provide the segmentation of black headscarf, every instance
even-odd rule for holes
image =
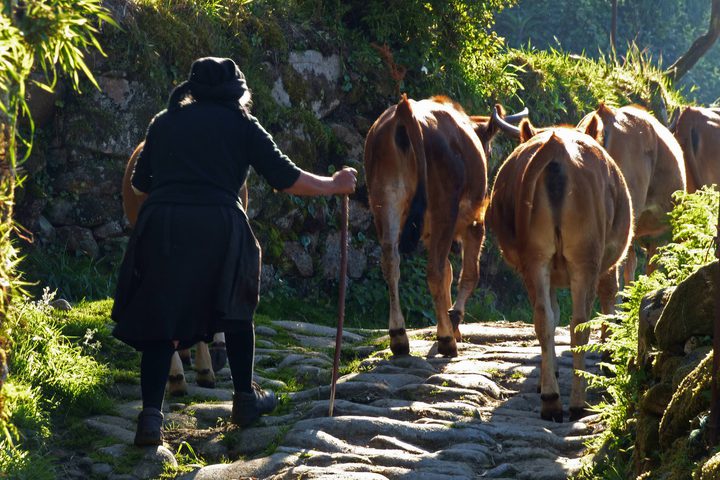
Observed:
[[[204,57],[196,60],[192,63],[188,79],[177,86],[170,95],[168,102],[168,110],[179,108],[183,99],[189,94],[197,101],[214,101],[231,105],[237,108],[244,108],[249,101],[249,91],[243,74],[231,58]]]

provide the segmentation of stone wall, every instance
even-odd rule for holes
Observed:
[[[636,471],[642,478],[669,479],[689,478],[692,471],[699,478],[717,478],[709,475],[710,471],[717,473],[718,459],[707,461],[707,441],[712,373],[712,337],[715,318],[715,297],[720,294],[720,265],[716,261],[701,268],[676,287],[664,289],[648,294],[642,301],[639,322],[638,368],[645,374],[639,395],[639,409],[637,416],[634,462]]]
[[[39,89],[31,89],[30,102],[37,127],[35,148],[24,168],[29,177],[18,197],[18,218],[21,224],[33,233],[38,246],[65,246],[69,253],[97,258],[111,256],[114,262],[120,257],[130,231],[121,207],[121,182],[126,162],[135,147],[142,140],[151,117],[164,107],[164,97],[154,93],[159,87],[145,83],[128,71],[117,70],[113,58],[98,58],[91,62],[100,89],[89,87],[80,95],[63,88],[51,95]],[[283,151],[302,167],[320,174],[328,174],[329,167],[353,166],[361,171],[364,137],[376,114],[357,114],[342,84],[343,74],[341,58],[320,45],[315,50],[309,40],[304,42],[308,47],[289,51],[285,62],[268,53],[263,69],[269,80],[271,101],[278,107],[301,114],[267,126]],[[264,278],[266,288],[280,272],[302,278],[319,277],[329,279],[337,276],[339,253],[337,223],[339,202],[329,199],[293,199],[286,195],[274,193],[262,179],[251,173],[248,214],[264,247],[267,261]],[[364,181],[361,177],[358,192],[351,201],[350,235],[363,234],[351,243],[349,275],[357,279],[379,258],[369,211],[364,200]],[[314,158],[318,129],[335,150],[327,164],[318,164]],[[122,26],[131,22],[132,8],[114,9]],[[378,114],[388,105],[374,107]],[[303,115],[309,120],[303,123],[296,120]],[[165,86],[168,93],[173,85]]]

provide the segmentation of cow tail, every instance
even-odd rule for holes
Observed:
[[[686,169],[686,190],[691,193],[698,189],[702,184],[696,157],[699,146],[700,140],[698,132],[692,124],[692,121],[683,121],[684,114],[690,110],[686,110],[679,115],[677,128],[678,132],[677,138],[682,139],[685,145],[681,145],[683,152],[685,171]],[[683,127],[689,127],[682,131]]]
[[[526,166],[522,177],[518,208],[515,227],[517,238],[526,241],[530,236],[530,224],[534,200],[540,176],[547,169],[546,187],[556,229],[559,228],[559,213],[565,193],[566,177],[561,164],[554,162],[564,150],[561,140],[554,133],[547,142],[535,153]]]
[[[135,226],[142,201],[140,197],[133,192],[131,180],[137,160],[144,147],[144,140],[136,147],[127,163],[122,182],[122,203],[124,213],[131,227]]]
[[[427,206],[427,166],[422,131],[418,122],[413,114],[410,102],[404,93],[395,111],[396,125],[395,141],[397,149],[412,148],[416,162],[418,176],[416,190],[411,203],[407,218],[402,230],[399,243],[399,248],[402,253],[410,253],[415,250],[422,234],[424,217]]]

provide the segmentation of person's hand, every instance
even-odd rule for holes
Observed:
[[[333,175],[333,186],[336,194],[349,194],[355,191],[357,180],[357,170],[351,167],[345,167]]]

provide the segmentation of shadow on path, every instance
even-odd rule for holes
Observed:
[[[181,478],[199,480],[215,480],[235,478],[292,479],[435,479],[440,480],[489,478],[549,480],[569,478],[579,469],[585,442],[592,433],[594,417],[571,423],[551,423],[540,419],[540,400],[537,388],[539,378],[540,350],[531,324],[501,322],[462,325],[464,342],[459,345],[459,357],[451,359],[435,356],[434,329],[411,331],[411,356],[391,357],[388,352],[377,352],[360,364],[359,371],[342,377],[338,384],[334,418],[327,417],[329,388],[325,385],[291,395],[291,413],[284,417],[265,417],[263,425],[242,432],[248,442],[270,429],[285,425],[277,439],[278,446],[272,454],[230,464],[210,465]],[[566,420],[572,369],[568,328],[558,328],[556,338],[561,390]],[[587,354],[590,371],[597,371],[598,355]]]

